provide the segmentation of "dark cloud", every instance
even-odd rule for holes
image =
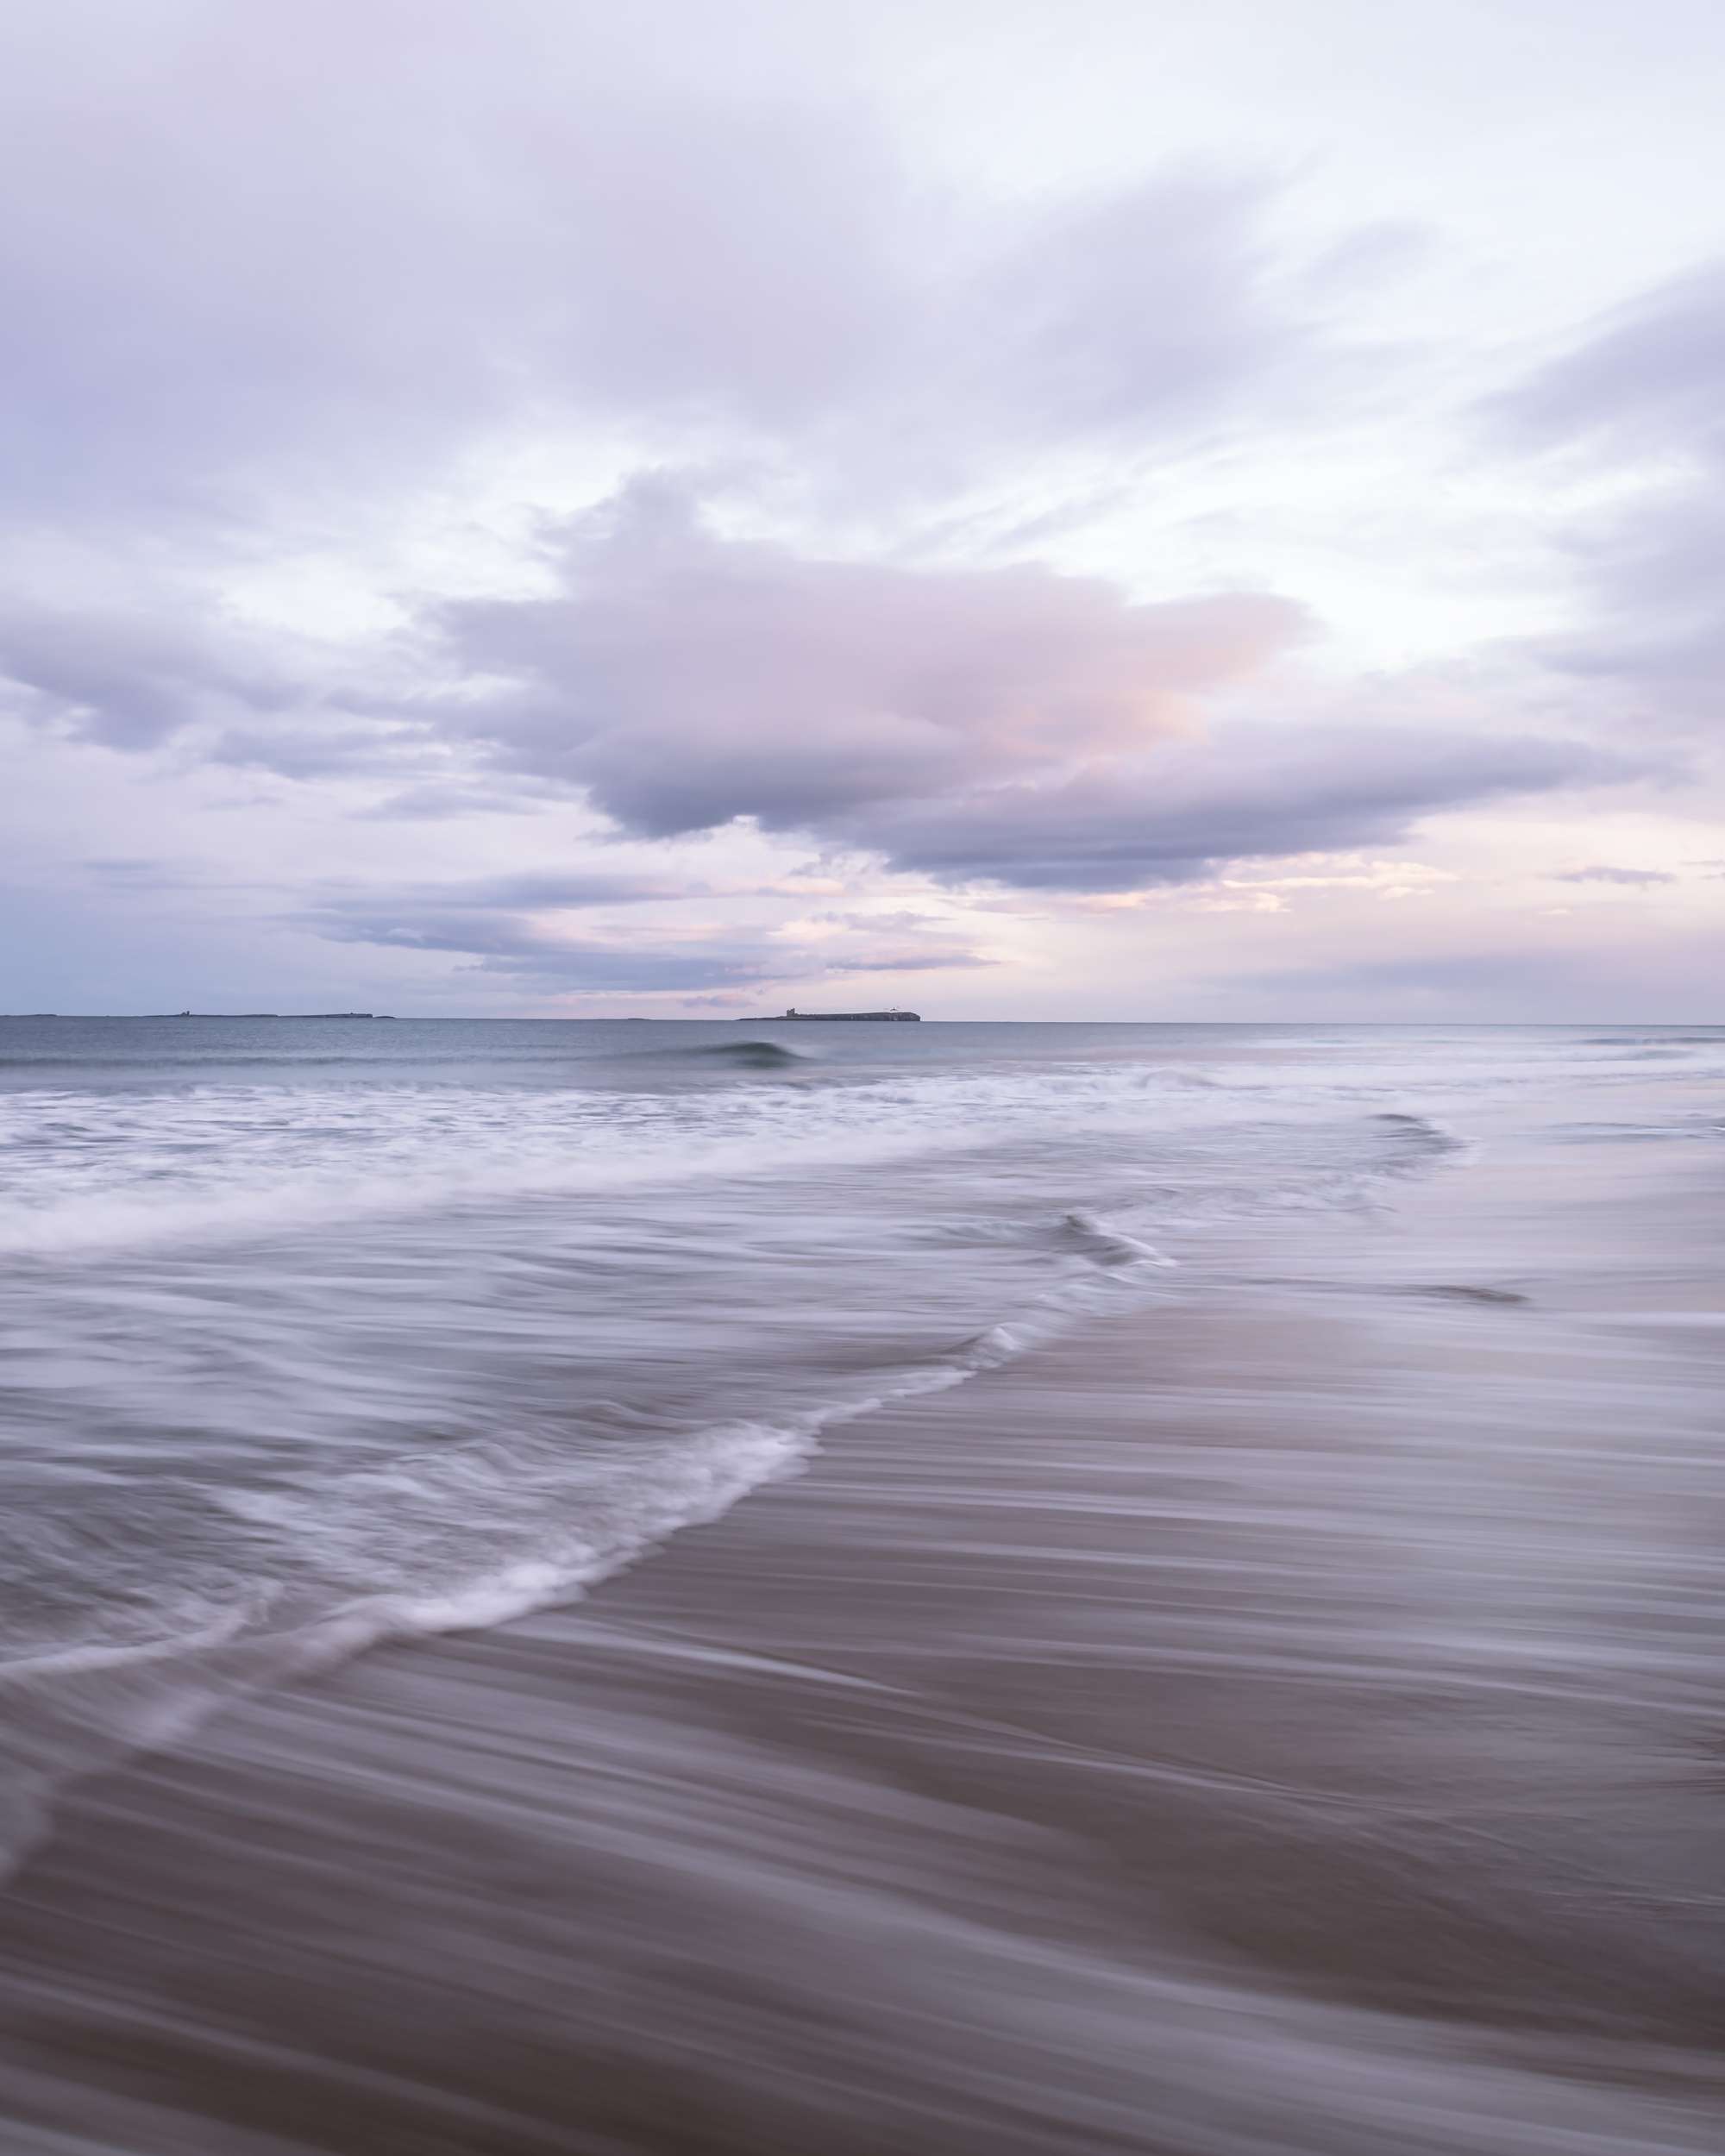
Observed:
[[[1602,883],[1627,887],[1652,887],[1675,883],[1679,880],[1671,873],[1603,865],[1596,865],[1561,873],[1555,880],[1575,883]]]

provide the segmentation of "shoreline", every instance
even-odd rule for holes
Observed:
[[[1174,1278],[1175,1300],[1088,1326],[1005,1368],[842,1426],[798,1479],[762,1486],[718,1522],[687,1530],[578,1603],[479,1633],[379,1647],[331,1674],[236,1706],[181,1746],[135,1758],[78,1788],[0,1905],[0,1989],[32,2156],[92,2140],[133,2156],[832,2156],[1309,2152],[1309,2156],[1602,2156],[1711,2148],[1725,2108],[1703,2053],[1720,1962],[1705,1909],[1704,1742],[1717,1702],[1701,1664],[1655,1686],[1635,1663],[1640,1616],[1602,1610],[1594,1548],[1624,1456],[1615,1382],[1626,1328],[1562,1263],[1561,1221],[1525,1252],[1504,1239],[1527,1168],[1506,1160],[1400,1190],[1389,1223],[1318,1216],[1240,1240]],[[1630,1326],[1639,1400],[1664,1400],[1669,1444],[1700,1440],[1705,1331]],[[1638,1526],[1672,1551],[1709,1546],[1686,1498]],[[1525,1304],[1452,1293],[1509,1281]],[[1551,1209],[1597,1202],[1584,1178]]]

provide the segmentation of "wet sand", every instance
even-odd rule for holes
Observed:
[[[1460,1175],[1407,1200],[1394,1223],[1306,1219],[1171,1279],[1167,1297],[946,1392],[834,1431],[817,1462],[564,1609],[488,1632],[392,1647],[225,1714],[185,1743],[84,1783],[10,1890],[0,1923],[3,2081],[17,2156],[984,2156],[1114,2150],[1161,2156],[1546,2156],[1715,2150],[1725,2138],[1725,2093],[1709,2059],[1720,1998],[1717,1345],[1703,1254],[1710,1197],[1672,1175],[1622,1226],[1613,1282],[1571,1214],[1620,1202],[1615,1156],[1586,1178]]]

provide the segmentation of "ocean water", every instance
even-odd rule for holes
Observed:
[[[1006,2150],[1565,2152],[1715,2147],[1724,2123],[1705,2037],[1719,1983],[1721,1188],[1725,1186],[1725,1030],[14,1018],[0,1020],[0,1720],[3,1990],[25,2032],[7,2072],[25,2147],[59,2150]],[[280,2080],[241,2087],[235,2029]],[[217,1912],[196,1847],[223,1851]],[[465,1872],[450,1849],[513,1852]]]

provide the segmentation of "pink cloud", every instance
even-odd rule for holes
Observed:
[[[1135,602],[1112,583],[1036,568],[919,569],[800,555],[777,547],[721,539],[701,528],[678,489],[647,479],[569,529],[559,554],[560,589],[550,598],[455,604],[439,617],[449,655],[467,675],[502,686],[448,707],[446,724],[468,725],[506,766],[569,780],[630,830],[658,836],[712,827],[746,814],[771,827],[819,830],[867,805],[924,800],[986,781],[1039,778],[1134,751],[1195,726],[1204,696],[1262,668],[1309,632],[1303,609],[1267,592],[1233,592],[1167,604]]]

